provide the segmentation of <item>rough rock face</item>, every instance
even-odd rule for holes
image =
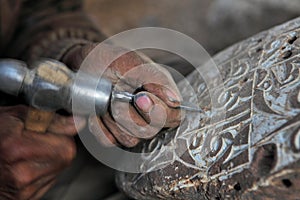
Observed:
[[[179,129],[167,132],[158,136],[151,141],[141,145],[139,151],[151,151],[154,147],[163,149],[160,153],[148,157],[148,162],[154,162],[168,154],[172,154],[170,164],[164,168],[152,172],[140,174],[118,173],[117,182],[120,188],[131,197],[138,199],[247,199],[299,199],[300,191],[300,17],[282,25],[261,33],[235,45],[218,54],[214,59],[224,79],[225,91],[221,93],[218,99],[220,103],[226,111],[226,118],[211,124],[210,119],[219,114],[210,110],[210,101],[208,91],[202,77],[195,72],[188,77],[200,100],[199,105],[205,110],[206,114],[202,120],[190,120]],[[185,153],[179,156],[174,148],[163,148],[170,140],[172,145],[187,149]],[[185,83],[181,82],[179,86],[183,96],[189,96]],[[204,152],[203,148],[210,148]]]

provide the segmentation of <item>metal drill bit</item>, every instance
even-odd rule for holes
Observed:
[[[133,102],[134,97],[135,95],[128,92],[114,91],[112,93],[112,100],[115,100],[123,102]]]
[[[123,102],[133,102],[136,95],[132,94],[128,92],[114,91],[113,91],[112,95],[112,99],[115,100]],[[198,107],[191,106],[185,103],[181,103],[181,105],[175,108],[180,109],[182,109],[191,112],[202,112],[204,111],[200,108],[196,108]]]
[[[177,107],[179,108],[187,111],[194,112],[201,112],[202,114],[203,110],[201,108],[193,107],[185,105],[183,103],[179,106]]]

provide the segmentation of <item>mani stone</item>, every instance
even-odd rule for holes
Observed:
[[[138,152],[151,152],[145,161],[159,165],[161,159],[170,159],[168,165],[158,170],[138,174],[119,172],[116,179],[119,187],[129,196],[136,199],[180,199],[184,200],[205,199],[250,199],[300,199],[300,17],[284,24],[263,32],[230,47],[216,55],[214,59],[223,79],[224,91],[220,92],[217,99],[225,113],[225,119],[211,121],[218,118],[218,109],[212,110],[210,96],[214,91],[209,92],[202,77],[195,71],[187,77],[199,100],[199,106],[205,111],[200,120],[191,113],[186,113],[186,120],[177,130],[168,130],[143,143],[134,150]],[[178,85],[183,96],[189,96],[189,90],[187,90],[186,82],[182,81]],[[162,149],[157,153],[150,154],[154,148]],[[178,154],[177,148],[185,149],[184,153]],[[162,148],[172,144],[175,148]]]

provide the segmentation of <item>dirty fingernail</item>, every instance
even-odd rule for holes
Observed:
[[[180,99],[179,98],[175,93],[168,89],[165,89],[165,93],[170,101],[175,103],[180,102]]]
[[[135,102],[139,109],[140,109],[145,112],[149,112],[151,108],[153,105],[152,101],[151,100],[147,95],[143,94],[140,94],[142,95],[138,95],[136,98],[136,101]]]

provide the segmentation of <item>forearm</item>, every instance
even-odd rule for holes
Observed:
[[[28,0],[23,4],[19,26],[17,30],[17,34],[11,47],[9,53],[15,57],[29,62],[37,59],[40,57],[44,57],[53,58],[61,61],[67,53],[73,49],[95,42],[99,42],[105,38],[93,25],[82,10],[82,2],[79,0],[72,0],[58,1],[54,0],[40,1],[36,1]]]

